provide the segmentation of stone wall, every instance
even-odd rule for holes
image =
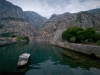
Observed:
[[[52,36],[52,40],[50,40],[51,45],[52,44],[56,44],[58,41],[62,41],[62,32],[66,30],[67,29],[60,29],[56,30],[53,37]]]
[[[89,55],[93,54],[97,57],[100,58],[100,46],[93,45],[89,45],[79,44],[73,43],[63,42],[59,42],[57,43],[56,44],[56,45],[61,47],[65,48],[78,52],[83,53]]]

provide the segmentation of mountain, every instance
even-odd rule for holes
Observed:
[[[68,12],[61,14],[56,14],[50,15],[52,16],[48,19],[45,18],[33,11],[24,11],[19,7],[5,0],[0,0],[0,34],[5,33],[12,33],[16,35],[26,35],[30,37],[31,38],[36,37],[37,35],[41,36],[42,35],[50,34],[56,32],[58,30],[66,29],[70,27],[77,26],[85,29],[86,28],[91,27],[97,30],[100,30],[100,8],[96,9],[94,9],[87,11],[82,11],[78,13],[68,13]]]
[[[44,23],[48,20],[44,17],[43,17],[35,12],[33,11],[24,11],[24,13],[25,13],[27,17],[26,18],[27,21],[33,24],[36,30],[40,30],[39,29],[43,24]]]
[[[100,15],[100,8],[96,8],[98,9],[93,9],[86,12],[88,12],[94,14],[98,14],[99,13]]]
[[[67,17],[67,18],[72,16],[72,14],[67,12],[66,13],[57,15],[55,14],[51,15],[50,19],[48,20],[52,21],[57,20],[58,21],[63,19]]]
[[[96,9],[95,9],[87,11],[83,11],[78,13],[73,13],[73,14],[66,12],[68,13],[61,14],[59,15],[53,14],[50,18],[45,24],[46,25],[42,25],[45,27],[42,27],[38,33],[39,37],[40,35],[44,35],[52,33],[56,31],[57,30],[70,28],[69,27],[77,26],[85,29],[86,28],[92,27],[93,28],[97,30],[100,30],[100,8]]]
[[[17,6],[12,4],[13,3],[8,2],[5,0],[0,0],[0,18],[9,17],[20,18],[24,19],[25,17],[24,18],[25,15],[23,11],[20,7]]]
[[[48,33],[48,34],[53,32],[54,31],[55,31],[58,21],[59,22],[67,18],[71,18],[74,14],[72,14],[67,12],[63,14],[57,14],[59,15],[55,14],[51,15],[51,16],[42,26],[38,32],[38,35],[40,35],[44,34],[44,32]]]
[[[30,37],[31,38],[35,36],[36,36],[37,31],[47,19],[41,16],[33,11],[24,11],[19,7],[15,5],[14,5],[11,3],[5,0],[0,0],[0,34],[5,33],[12,33],[16,35],[26,35]]]

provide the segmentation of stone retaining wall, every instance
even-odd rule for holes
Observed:
[[[95,54],[96,57],[100,58],[100,46],[90,45],[79,44],[73,43],[63,42],[59,42],[55,44],[55,45],[65,48],[78,52],[83,53],[88,55]]]

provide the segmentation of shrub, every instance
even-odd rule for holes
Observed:
[[[80,15],[79,14],[76,18],[76,22],[82,23],[82,19]]]
[[[76,40],[76,38],[75,37],[71,37],[70,40],[71,41],[74,43]]]
[[[29,41],[29,37],[27,36],[18,36],[16,37],[18,41],[23,40],[25,40]]]

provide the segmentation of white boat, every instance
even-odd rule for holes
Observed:
[[[21,67],[25,66],[28,62],[30,55],[31,54],[25,53],[21,55],[20,54],[19,59],[17,65],[17,67]]]

